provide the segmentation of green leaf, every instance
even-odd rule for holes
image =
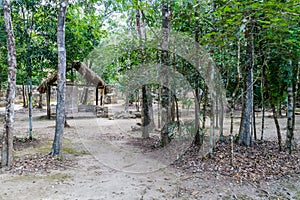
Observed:
[[[269,21],[259,20],[257,21],[263,24],[271,24],[271,22]]]

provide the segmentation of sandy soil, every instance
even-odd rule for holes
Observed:
[[[146,152],[127,142],[134,138],[141,137],[141,132],[131,130],[141,119],[116,119],[112,120],[101,118],[96,118],[93,113],[80,113],[67,121],[71,127],[65,129],[64,143],[65,151],[65,158],[73,164],[62,170],[52,170],[48,173],[37,173],[18,175],[7,172],[3,169],[0,175],[0,199],[30,199],[34,200],[43,199],[94,199],[117,199],[124,200],[145,199],[149,200],[158,199],[300,199],[300,187],[299,176],[288,179],[276,180],[259,184],[238,181],[207,172],[199,172],[191,175],[170,165],[178,155],[178,151],[172,154],[172,159],[165,159],[164,150],[154,150],[150,152]],[[20,150],[15,152],[16,158],[37,153],[49,153],[54,132],[55,120],[44,120],[45,111],[34,111],[34,137],[40,141],[39,145]],[[19,110],[16,114],[15,130],[18,137],[26,137],[28,133],[28,121],[26,111]],[[265,135],[267,139],[275,139],[276,132],[271,118],[267,118]],[[279,119],[282,124],[286,123],[286,118]],[[117,106],[110,108],[114,111],[121,108]],[[237,131],[238,118],[236,118],[235,127]],[[259,131],[260,122],[257,122]],[[299,133],[296,138],[299,142]],[[299,119],[296,124],[300,124]]]

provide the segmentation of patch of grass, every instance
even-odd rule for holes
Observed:
[[[47,154],[51,152],[52,142],[53,141],[48,141],[43,144],[37,147],[37,150],[38,152],[43,154]]]
[[[27,147],[29,148],[24,148],[16,152],[15,156],[17,157],[21,157],[25,155],[31,155],[35,153],[47,154],[51,152],[52,144],[53,142],[54,141],[46,139],[48,140],[39,140],[42,142],[35,146]],[[76,149],[78,148],[73,147],[74,145],[72,142],[72,140],[67,138],[64,138],[63,143],[63,154],[66,153],[66,154],[75,155],[87,155],[91,154],[87,151],[83,150],[80,148]],[[26,140],[23,138],[18,138],[19,141]]]
[[[64,180],[72,178],[72,176],[68,174],[58,173],[54,174],[53,174],[49,176],[47,176],[48,179],[55,180]]]
[[[88,155],[91,154],[87,151],[83,150],[78,150],[77,148],[73,147],[74,145],[72,142],[72,140],[67,138],[64,138],[63,145],[63,153],[65,153],[73,155]]]
[[[63,153],[65,153],[73,155],[87,155],[91,153],[88,152],[83,150],[79,151],[73,148],[65,147],[63,149]]]

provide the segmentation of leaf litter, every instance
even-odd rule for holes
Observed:
[[[22,156],[21,158],[18,157],[14,158],[14,161],[11,167],[7,168],[3,168],[0,170],[0,174],[3,173],[7,173],[20,175],[31,174],[47,174],[54,170],[63,170],[68,168],[74,166],[74,162],[70,159],[67,158],[67,156],[62,159],[58,159],[57,157],[49,155],[49,154],[36,153],[34,154]],[[34,137],[31,141],[27,138],[20,138],[14,137],[14,150],[17,151],[33,146],[34,147],[41,143],[41,141],[35,138]]]
[[[253,141],[251,146],[247,147],[234,144],[233,166],[231,163],[230,144],[229,139],[225,139],[225,140],[216,144],[213,154],[204,158],[202,157],[201,148],[193,145],[182,155],[180,159],[176,160],[173,164],[174,167],[181,169],[188,173],[196,173],[206,171],[221,175],[241,181],[245,180],[254,183],[259,183],[263,181],[270,181],[285,178],[298,177],[300,180],[300,156],[299,149],[295,150],[291,155],[286,151],[278,151],[278,144],[274,141]]]

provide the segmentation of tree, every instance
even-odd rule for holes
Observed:
[[[161,132],[161,142],[162,146],[166,146],[170,141],[169,132],[169,127],[171,123],[171,108],[170,110],[171,103],[171,99],[170,90],[168,87],[169,83],[168,78],[168,72],[167,72],[170,61],[168,49],[169,26],[169,4],[163,0],[162,3],[162,56],[162,68],[161,73],[164,78],[162,81],[161,103],[162,109],[162,114],[161,114],[163,126]]]
[[[66,0],[60,0],[59,5],[58,19],[57,26],[57,35],[58,57],[58,66],[57,95],[56,117],[56,121],[55,134],[53,143],[52,148],[52,156],[56,155],[57,156],[61,157],[62,153],[62,146],[64,130],[65,120],[65,97],[66,75],[66,60],[65,37],[65,25],[66,13],[68,1]]]
[[[17,68],[16,56],[15,43],[14,34],[11,17],[10,0],[3,0],[4,18],[7,36],[8,66],[8,84],[6,98],[6,106],[5,125],[2,142],[2,166],[11,166],[13,161],[13,142],[14,120],[14,104],[16,81],[16,66]]]
[[[244,88],[243,92],[244,92],[242,116],[241,121],[239,135],[239,144],[245,145],[246,146],[250,146],[251,142],[251,129],[253,128],[252,124],[253,108],[253,58],[253,48],[254,50],[253,43],[253,35],[252,31],[253,27],[249,23],[245,31],[245,37],[247,41],[246,43],[246,47],[245,74],[246,79],[244,83]]]
[[[148,85],[143,85],[142,88],[142,123],[143,131],[142,135],[144,139],[149,137],[149,133],[153,130],[154,126],[153,112],[152,99],[150,89]],[[146,49],[145,45],[146,39],[146,30],[144,18],[141,17],[142,13],[142,11],[139,7],[136,11],[136,27],[141,47],[141,53],[142,59],[141,57],[142,62],[146,62]],[[137,0],[137,6],[140,7],[139,2],[141,1]],[[149,75],[149,72],[146,73]]]

